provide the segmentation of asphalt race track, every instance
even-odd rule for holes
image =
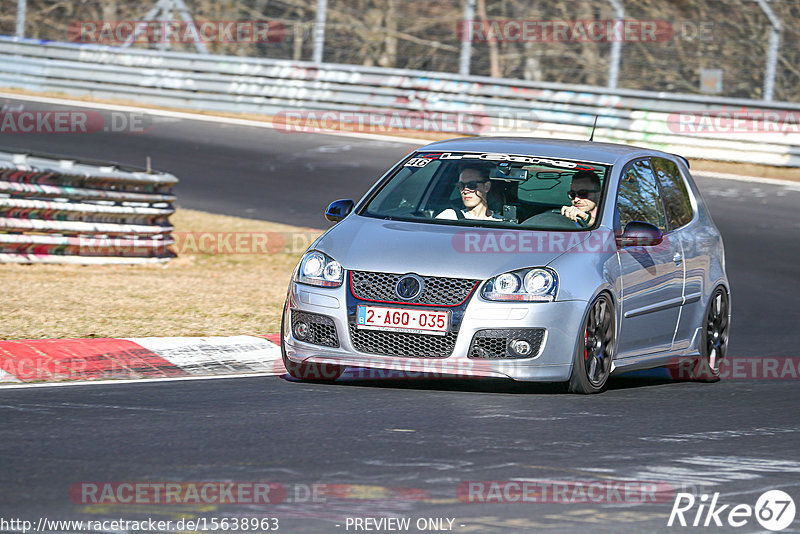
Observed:
[[[413,533],[419,518],[453,519],[452,532],[644,532],[695,531],[691,528],[666,527],[676,491],[719,496],[719,504],[755,504],[760,494],[773,488],[788,492],[800,505],[799,376],[776,380],[725,380],[712,385],[649,377],[615,377],[606,393],[598,396],[567,396],[554,387],[495,381],[428,380],[418,381],[343,379],[334,384],[304,384],[279,377],[15,389],[0,392],[0,518],[71,519],[280,518],[280,533],[354,532],[348,517],[409,517]],[[143,165],[145,156],[152,156],[153,167],[176,174],[182,181],[176,190],[181,207],[324,228],[323,208],[331,199],[358,198],[385,169],[413,147],[409,144],[331,136],[280,133],[267,129],[153,117],[147,132],[139,134],[0,134],[0,145]],[[800,298],[797,289],[800,187],[711,179],[697,179],[725,241],[734,312],[729,356],[743,358],[797,357]],[[268,504],[90,504],[69,491],[79,483],[159,482],[278,482],[288,493],[281,502]],[[562,503],[465,502],[463,489],[469,481],[519,481],[528,479],[612,484],[645,480],[671,489],[667,497],[643,503],[608,496],[609,502]],[[715,531],[762,532],[754,517],[742,528],[711,528]],[[43,110],[49,106],[0,99],[0,104]],[[312,498],[313,485],[327,488],[324,497]],[[785,532],[800,532],[798,519]],[[697,505],[685,517],[694,521]]]
[[[0,147],[22,147],[30,150],[112,161],[144,167],[149,155],[154,169],[173,173],[182,180],[175,190],[181,207],[320,228],[328,225],[322,214],[329,199],[357,197],[376,180],[376,173],[383,171],[415,147],[411,144],[366,140],[336,136],[321,136],[296,133],[278,133],[269,129],[192,121],[181,121],[173,118],[149,116],[133,132],[84,134],[0,134]],[[0,98],[0,104],[15,110],[22,104],[25,110],[68,109],[85,109],[18,101],[13,102]],[[111,124],[110,113],[104,112],[107,124]],[[126,114],[120,114],[119,124],[124,123]]]

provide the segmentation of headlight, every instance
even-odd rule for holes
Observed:
[[[543,268],[533,268],[520,270],[502,274],[491,279],[483,286],[482,297],[488,300],[503,301],[543,301],[550,302],[555,300],[558,286],[558,279],[555,271]]]
[[[303,256],[294,281],[311,285],[329,287],[337,287],[342,284],[344,271],[340,264],[323,253],[316,251],[310,251]]]
[[[535,269],[530,271],[525,275],[523,285],[526,293],[534,295],[547,295],[553,288],[555,281],[554,275],[549,271],[541,269]]]
[[[520,285],[518,277],[512,273],[506,273],[499,276],[494,279],[494,286],[493,290],[498,293],[505,294],[513,294],[518,290]]]

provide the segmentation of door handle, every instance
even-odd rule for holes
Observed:
[[[675,253],[673,260],[676,266],[680,266],[682,262],[682,255],[679,253]]]

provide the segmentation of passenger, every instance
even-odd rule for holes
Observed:
[[[576,222],[580,219],[588,226],[592,226],[595,223],[601,190],[600,179],[594,171],[583,170],[575,173],[572,178],[571,187],[568,195],[571,200],[571,206],[562,206],[560,214]]]
[[[488,170],[482,170],[475,168],[465,168],[460,172],[458,185],[463,203],[465,207],[459,210],[449,208],[438,214],[436,218],[441,219],[458,220],[462,219],[503,220],[502,216],[495,214],[488,208],[487,199],[492,184],[488,176]]]

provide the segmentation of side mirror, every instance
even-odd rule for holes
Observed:
[[[660,244],[663,240],[663,233],[659,228],[652,224],[639,221],[632,221],[627,224],[623,233],[616,239],[618,247],[635,246],[652,246]]]
[[[327,208],[325,215],[326,219],[332,222],[338,222],[345,218],[352,210],[355,204],[353,200],[347,199],[343,199],[341,200],[337,200],[331,203]]]

